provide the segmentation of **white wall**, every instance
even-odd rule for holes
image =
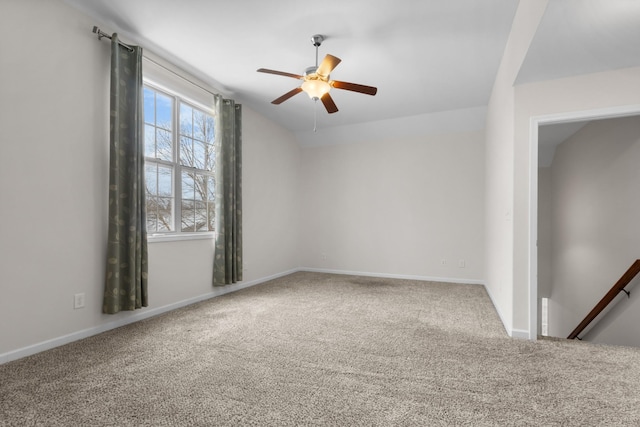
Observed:
[[[640,91],[636,90],[640,85],[640,68],[629,68],[542,82],[518,85],[515,89],[514,184],[514,273],[513,280],[514,298],[513,311],[514,315],[513,328],[531,332],[535,336],[536,332],[529,329],[529,308],[536,305],[535,299],[531,298],[530,292],[537,284],[530,270],[535,269],[531,262],[535,249],[536,235],[529,233],[537,219],[532,217],[532,202],[537,199],[537,159],[532,159],[532,150],[531,129],[532,124],[560,122],[569,118],[575,120],[580,118],[603,117],[640,111]]]
[[[368,141],[303,149],[301,160],[301,266],[305,268],[439,279],[483,283],[484,145],[483,131],[474,131]],[[459,268],[459,260],[465,260],[465,268]]]
[[[249,109],[243,106],[243,225],[245,281],[266,277],[299,267],[298,243],[299,193],[300,149],[291,133]]]
[[[531,142],[531,122],[557,120],[602,114],[640,109],[640,91],[634,89],[640,86],[640,68],[624,69],[541,82],[513,86],[519,68],[526,54],[547,2],[534,0],[521,0],[491,96],[487,115],[486,138],[487,151],[486,182],[486,272],[487,288],[510,336],[535,338],[537,321],[537,268],[535,224],[538,218],[532,218],[532,212],[537,206],[537,142]]]
[[[547,191],[551,201],[550,218],[553,261],[551,271],[552,285],[549,304],[549,335],[566,337],[604,295],[634,261],[640,257],[640,228],[637,223],[640,216],[640,202],[637,189],[640,185],[640,116],[593,121],[558,147],[550,172],[549,188],[539,187],[541,199]],[[639,300],[635,297],[628,301],[621,301],[615,308],[621,313],[612,312],[603,318],[603,322],[586,337],[589,341],[629,345],[640,345],[640,334],[637,325],[640,320]]]
[[[213,249],[212,240],[150,243],[150,276],[149,281],[150,307],[135,312],[106,315],[101,314],[107,224],[109,43],[99,41],[91,32],[92,25],[101,25],[57,0],[4,0],[0,17],[0,199],[0,293],[0,362],[8,360],[129,321],[171,306],[215,294],[211,285]],[[271,123],[248,108],[243,108],[244,250],[249,262],[244,284],[250,284],[297,268],[297,210],[299,149],[292,134]],[[86,308],[73,310],[73,295],[77,293],[86,293]]]
[[[521,0],[513,22],[512,28],[496,78],[489,102],[486,130],[486,224],[486,286],[507,331],[511,336],[524,337],[528,336],[527,327],[514,324],[514,316],[518,314],[514,308],[514,299],[521,297],[514,287],[514,260],[513,256],[514,232],[513,214],[514,202],[514,133],[515,93],[513,84],[546,7],[547,1],[531,0]]]
[[[103,291],[98,287],[103,281],[107,214],[104,193],[107,186],[107,168],[108,146],[103,143],[109,127],[107,108],[101,100],[108,89],[109,46],[88,37],[89,25],[79,15],[56,1],[3,2],[0,18],[0,68],[2,75],[0,79],[0,192],[2,201],[0,205],[2,294],[0,301],[0,354],[89,327],[101,319],[99,298]],[[86,292],[88,308],[78,311],[72,310],[73,293]]]

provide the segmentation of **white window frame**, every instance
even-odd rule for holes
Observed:
[[[179,112],[181,102],[194,109],[199,110],[213,117],[215,123],[216,119],[214,110],[203,105],[167,87],[169,85],[161,84],[143,77],[143,83],[145,87],[169,97],[173,98],[172,117],[172,150],[173,160],[170,162],[165,160],[145,157],[145,162],[149,161],[160,165],[171,166],[172,170],[172,191],[173,199],[172,203],[173,223],[173,230],[169,231],[156,231],[148,232],[147,239],[150,242],[163,242],[183,240],[190,240],[213,239],[215,236],[215,231],[182,231],[182,214],[181,210],[182,204],[182,183],[181,179],[183,170],[188,171],[192,170],[201,173],[203,170],[181,165],[179,156],[180,148],[180,135]],[[214,170],[209,175],[214,176]]]

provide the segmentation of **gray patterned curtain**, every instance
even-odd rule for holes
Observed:
[[[111,53],[110,137],[109,204],[109,215],[107,261],[105,288],[103,303],[103,313],[113,314],[123,310],[134,310],[148,305],[147,284],[147,242],[144,173],[142,87],[142,48],[132,45],[132,51],[119,44],[117,34],[112,34]]]
[[[233,100],[226,100],[219,96],[215,96],[216,130],[215,138],[216,144],[216,207],[215,228],[216,234],[213,273],[213,282],[214,286],[228,285],[242,280],[242,208],[241,185],[241,125],[242,115],[241,105],[236,105]]]

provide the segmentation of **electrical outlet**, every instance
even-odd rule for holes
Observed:
[[[83,293],[79,293],[74,295],[74,309],[78,309],[86,307],[85,306],[85,294]]]
[[[322,260],[327,260],[327,256],[326,253],[322,253],[321,256]]]
[[[466,264],[464,259],[460,259],[458,263],[459,268],[465,268]]]
[[[441,265],[445,265],[447,264],[447,260],[445,259],[441,259]]]

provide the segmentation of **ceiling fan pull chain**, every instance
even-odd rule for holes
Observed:
[[[314,125],[313,132],[315,133],[317,130],[317,97],[314,101]]]

